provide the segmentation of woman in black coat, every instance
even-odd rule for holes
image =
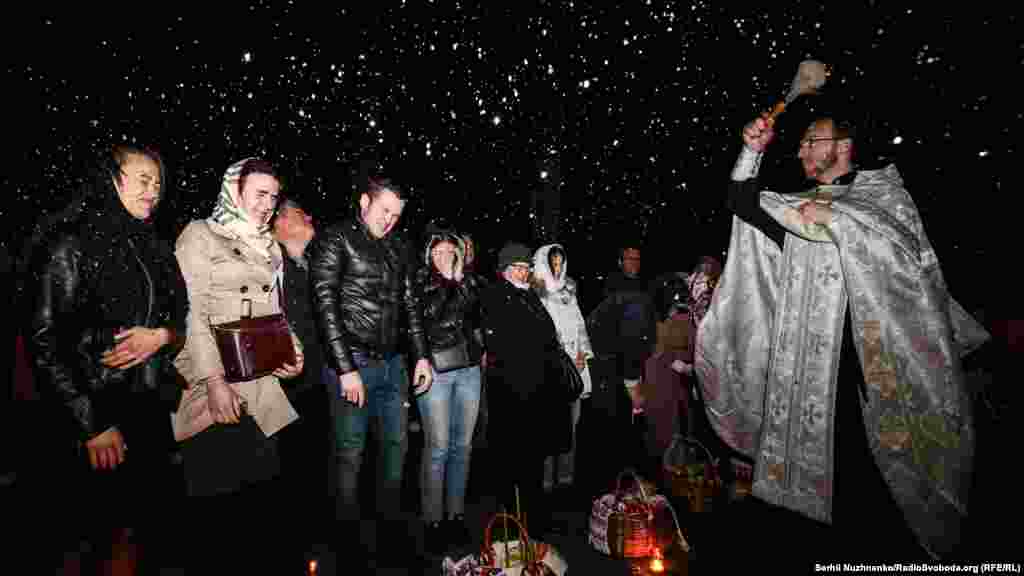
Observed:
[[[567,452],[571,445],[571,412],[562,381],[558,355],[562,351],[554,323],[528,282],[532,253],[524,246],[515,243],[504,246],[497,262],[504,278],[487,288],[482,294],[485,342],[491,362],[487,371],[489,412],[488,440],[494,461],[503,463],[495,472],[494,484],[501,507],[515,514],[515,489],[518,485],[521,509],[528,514],[529,530],[538,537],[550,528],[550,514],[545,503],[543,488],[544,458]]]
[[[172,494],[170,455],[173,444],[170,418],[177,386],[172,360],[184,343],[187,298],[184,281],[169,243],[156,236],[153,215],[164,193],[165,171],[158,153],[138,148],[118,147],[102,160],[93,177],[69,207],[38,229],[30,245],[24,295],[28,311],[26,341],[38,393],[54,417],[38,423],[33,467],[33,486],[41,500],[32,506],[56,506],[72,525],[111,524],[120,526],[156,523],[167,515]],[[100,547],[98,555],[110,554]]]

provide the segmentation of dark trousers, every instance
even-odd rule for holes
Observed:
[[[750,498],[729,508],[728,518],[733,518],[731,523],[722,527],[732,533],[719,532],[717,536],[694,534],[701,539],[691,543],[701,547],[700,559],[707,558],[713,566],[721,558],[742,550],[744,554],[736,560],[747,566],[771,565],[788,573],[812,573],[815,563],[826,564],[840,562],[872,563],[879,562],[925,563],[929,561],[928,556],[913,540],[902,524],[884,514],[876,514],[876,503],[861,500],[865,510],[860,519],[830,526],[811,519],[791,510],[768,504],[755,498]],[[741,524],[744,528],[734,529]]]
[[[63,520],[50,524],[45,536],[30,532],[36,539],[22,550],[38,550],[39,543],[45,541],[51,552],[44,562],[60,565],[68,553],[76,554],[85,573],[98,570],[103,561],[110,559],[112,547],[126,527],[135,527],[131,540],[140,545],[139,573],[148,573],[151,567],[173,563],[175,541],[171,527],[184,501],[184,487],[180,471],[170,460],[173,443],[169,413],[154,395],[139,394],[132,400],[133,412],[125,417],[118,427],[128,447],[124,462],[111,471],[92,470],[85,447],[75,453],[66,448],[72,443],[66,438],[49,437],[36,444],[35,451],[25,478],[19,477],[18,498],[7,510],[12,518],[24,517],[28,526],[49,515],[58,514]]]
[[[318,379],[317,386],[293,391],[286,388],[291,403],[299,415],[299,419],[281,430],[277,435],[281,466],[280,491],[288,504],[281,507],[283,529],[279,531],[281,536],[278,545],[288,547],[292,570],[314,557],[322,558],[324,549],[336,543],[334,531],[326,529],[335,519],[333,495],[336,490],[334,471],[335,457],[333,447],[334,430],[330,420],[329,399]],[[316,369],[319,376],[321,368],[317,365]]]
[[[300,418],[286,427],[277,434],[281,464],[281,477],[285,492],[289,494],[296,519],[300,516],[307,520],[301,524],[312,528],[312,521],[333,519],[333,512],[326,509],[332,505],[331,496],[337,487],[333,485],[333,471],[335,459],[333,447],[334,429],[330,419],[329,397],[318,385],[315,389],[307,389],[289,394],[289,399]]]
[[[587,506],[595,499],[614,489],[616,479],[619,473],[635,459],[638,453],[637,447],[640,443],[635,434],[636,430],[631,424],[629,417],[618,412],[615,405],[610,406],[593,397],[582,400],[580,420],[577,425],[577,441],[575,482],[578,494]]]
[[[281,466],[278,440],[280,433],[266,437],[253,418],[244,413],[237,424],[215,424],[181,443],[187,494],[191,496],[209,496],[240,492],[251,486],[274,480],[280,475]]]
[[[547,499],[543,489],[544,469],[544,455],[538,456],[527,456],[510,459],[511,465],[501,467],[500,470],[492,469],[494,476],[493,484],[497,498],[498,512],[504,511],[515,516],[517,509],[517,500],[516,495],[518,487],[518,502],[520,512],[525,513],[528,531],[532,537],[539,537],[545,533],[550,526],[550,512]]]
[[[836,425],[833,490],[833,523],[838,534],[837,544],[848,544],[837,551],[837,556],[845,559],[866,558],[881,560],[926,560],[928,556],[909,527],[872,454],[864,428],[861,403],[858,398],[863,381],[857,358],[850,352],[841,358],[836,404]],[[869,518],[870,530],[862,530],[864,518]]]
[[[173,540],[187,561],[187,574],[278,574],[301,573],[304,560],[299,554],[293,525],[285,522],[285,512],[292,504],[280,478],[250,484],[239,490],[224,494],[192,497],[186,509],[188,515],[175,524],[177,530],[188,531]]]

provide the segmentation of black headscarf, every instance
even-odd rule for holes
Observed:
[[[134,318],[146,316],[150,281],[159,297],[169,296],[160,291],[176,286],[177,266],[170,244],[158,238],[153,216],[143,221],[131,215],[125,207],[116,190],[113,179],[121,172],[118,165],[106,154],[95,165],[86,181],[73,196],[71,202],[59,212],[41,219],[25,247],[21,277],[23,292],[36,280],[29,276],[33,270],[38,270],[51,242],[68,233],[78,236],[83,256],[80,280],[84,289],[92,291],[101,303],[104,324],[111,327],[131,327]],[[150,326],[166,319],[165,306],[154,306]],[[161,203],[165,202],[167,183],[162,178]],[[139,267],[140,259],[147,273]]]
[[[101,301],[108,302],[107,320],[116,320],[119,326],[131,326],[131,318],[144,317],[146,310],[138,308],[148,304],[149,281],[160,300],[160,292],[175,285],[170,276],[176,273],[177,264],[169,243],[159,238],[153,216],[145,220],[138,219],[129,213],[122,202],[110,177],[103,179],[101,175],[96,182],[97,204],[101,208],[86,215],[84,225],[89,233],[83,237],[83,251],[101,261],[98,280],[103,291]],[[164,323],[166,319],[164,307],[157,302],[152,310],[150,326]],[[139,268],[139,260],[143,264],[150,278]],[[161,203],[167,199],[161,189]]]

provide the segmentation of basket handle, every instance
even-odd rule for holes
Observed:
[[[515,516],[505,513],[496,513],[489,521],[485,529],[484,542],[485,551],[489,550],[493,542],[491,538],[492,530],[494,523],[499,519],[506,519],[510,520],[517,525],[520,530],[520,539],[523,540],[524,538],[528,541],[529,537],[525,527],[521,521]]]
[[[495,568],[496,558],[492,546],[492,529],[496,521],[503,518],[511,520],[519,527],[521,548],[523,556],[522,575],[527,576],[544,576],[543,562],[533,558],[534,552],[530,547],[530,540],[524,524],[515,516],[505,513],[497,513],[490,519],[485,530],[482,557],[485,565],[481,567],[481,575],[491,574],[488,569]]]
[[[518,526],[519,530],[519,537],[522,553],[525,559],[528,552],[529,540],[529,536],[523,523],[515,516],[505,513],[496,513],[489,521],[486,527],[484,537],[482,555],[486,567],[492,568],[496,567],[496,558],[492,546],[492,529],[495,522],[499,519],[505,519],[510,520]],[[527,563],[524,560],[524,571]]]
[[[643,486],[643,482],[632,468],[626,468],[618,474],[616,481],[616,496],[619,497],[623,494],[622,485],[622,480],[627,474],[633,477],[634,482],[639,488],[643,500],[646,504],[649,498]]]
[[[683,439],[686,444],[698,446],[706,454],[709,467],[707,470],[707,477],[710,479],[719,479],[720,475],[719,468],[722,463],[722,458],[714,456],[709,449],[696,438],[694,437],[688,436]]]
[[[653,506],[647,505],[648,499],[646,492],[643,488],[642,482],[633,469],[627,468],[618,474],[616,482],[616,487],[617,495],[621,493],[621,482],[624,476],[628,474],[632,476],[639,487],[647,510],[649,520],[653,519],[654,511]],[[663,501],[672,515],[676,533],[679,539],[680,544],[686,553],[690,551],[691,547],[683,535],[679,521],[676,513],[670,502],[667,499]]]
[[[683,438],[683,439],[686,444],[695,445],[701,449],[706,454],[709,464],[718,465],[719,459],[714,456],[707,447],[696,438],[691,436],[688,436]]]

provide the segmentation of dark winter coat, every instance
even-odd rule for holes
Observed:
[[[517,288],[503,279],[483,291],[484,329],[485,344],[492,362],[487,371],[487,390],[489,406],[488,439],[489,447],[515,461],[517,453],[554,455],[569,452],[572,426],[570,404],[565,401],[558,356],[562,351],[554,323],[533,290]]]
[[[283,264],[283,308],[293,331],[303,346],[304,366],[302,377],[282,381],[283,387],[290,400],[313,389],[321,389],[323,358],[323,353],[314,313],[308,266],[303,267],[290,256],[282,244]]]
[[[614,419],[618,419],[629,412],[631,405],[624,387],[624,377],[620,351],[619,320],[621,313],[614,297],[609,297],[600,303],[587,317],[587,328],[595,358],[590,361],[592,384],[591,405],[600,413]]]
[[[647,281],[641,278],[632,278],[624,276],[620,271],[610,276],[605,285],[605,300],[603,304],[611,313],[610,319],[614,320],[614,329],[610,325],[605,327],[613,330],[616,338],[614,353],[619,357],[620,370],[625,378],[638,379],[642,376],[643,366],[647,359],[653,352],[655,347],[657,314],[654,295]]]
[[[27,340],[35,382],[41,397],[64,407],[72,433],[81,443],[128,419],[133,407],[134,393],[159,392],[171,412],[178,389],[171,360],[183,346],[188,305],[185,283],[170,244],[158,238],[151,224],[132,217],[123,206],[114,188],[110,172],[101,167],[81,200],[82,206],[66,213],[75,216],[59,221],[38,236],[39,243],[31,248],[24,294],[30,306]],[[101,364],[102,353],[113,346],[113,336],[119,329],[135,326],[168,328],[174,336],[171,343],[142,364],[127,370],[110,369]]]

